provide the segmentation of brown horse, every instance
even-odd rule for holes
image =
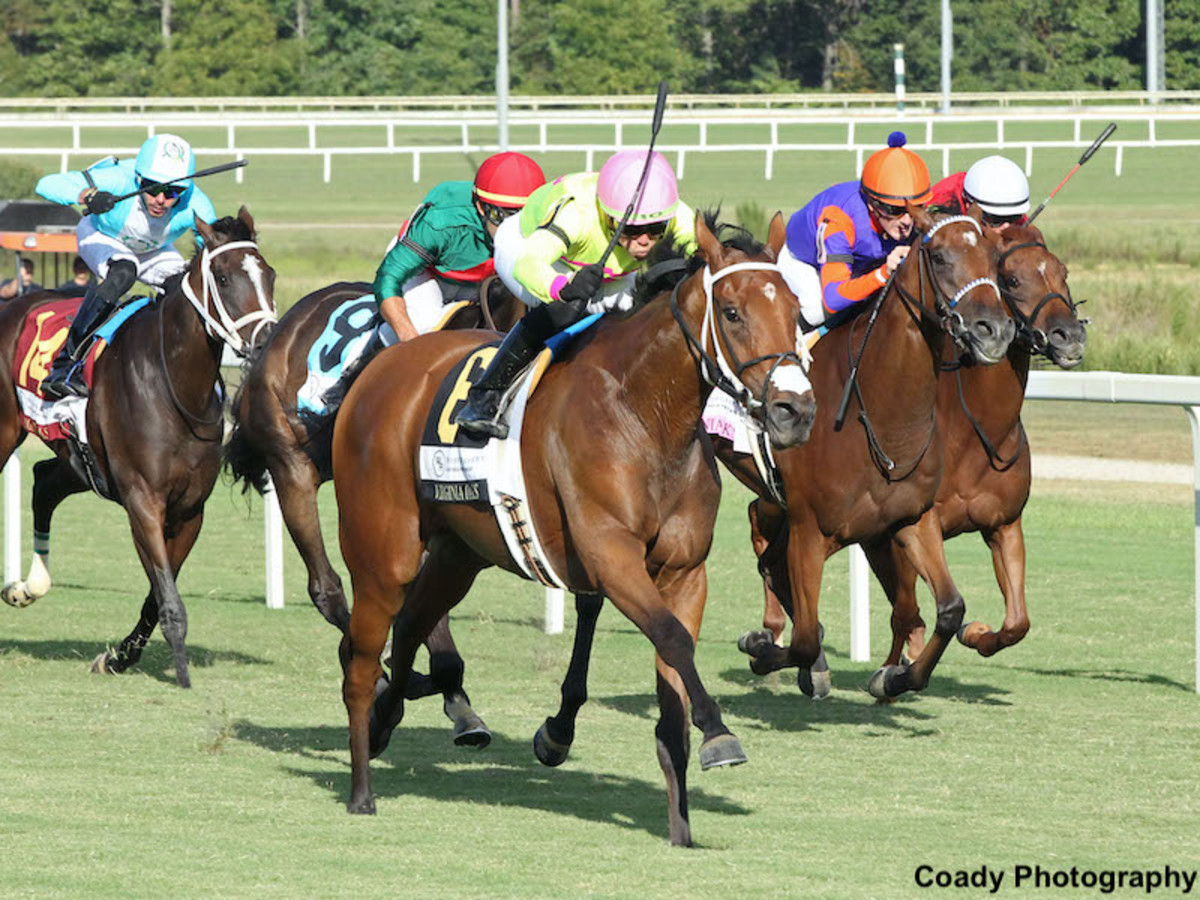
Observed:
[[[976,530],[992,552],[995,574],[1005,601],[1006,614],[999,632],[980,622],[968,622],[957,632],[961,642],[987,657],[1021,640],[1030,628],[1025,599],[1025,549],[1021,518],[1031,487],[1029,446],[1020,418],[1032,354],[1041,354],[1065,370],[1081,364],[1086,340],[1085,323],[1078,318],[1067,283],[1067,268],[1047,249],[1037,228],[1010,228],[999,234],[999,281],[1018,330],[1005,360],[994,366],[955,365],[949,357],[938,387],[938,419],[947,461],[934,508],[945,538]],[[915,588],[916,574],[895,545],[872,547],[867,556],[893,607],[893,644],[885,665],[899,664],[906,639],[910,656],[920,654],[924,643],[924,623],[919,616]]]
[[[707,266],[633,314],[609,317],[571,347],[561,363],[549,369],[526,409],[521,446],[533,521],[551,565],[576,593],[605,595],[652,641],[657,654],[658,756],[668,784],[669,834],[672,844],[690,844],[686,794],[687,703],[704,738],[699,754],[702,769],[744,762],[745,756],[695,670],[694,649],[706,595],[705,566],[719,499],[719,483],[709,445],[696,429],[712,378],[732,390],[709,353],[732,361],[726,371],[742,376],[753,413],[781,448],[806,439],[814,408],[794,349],[799,307],[773,263],[785,237],[782,216],[775,216],[767,248],[752,252],[721,244],[702,220],[697,221],[698,246]],[[490,334],[440,332],[383,352],[353,385],[336,420],[333,454],[342,552],[353,581],[354,599],[349,632],[341,644],[352,763],[351,813],[374,813],[368,760],[382,751],[405,709],[400,674],[434,624],[464,596],[480,569],[494,564],[518,573],[490,509],[418,500],[416,477],[417,450],[438,384]],[[372,703],[388,628],[396,617],[393,684]]]
[[[204,508],[220,468],[224,417],[224,393],[218,373],[224,344],[246,354],[266,323],[274,322],[273,272],[254,243],[254,222],[244,207],[236,218],[223,218],[210,227],[197,218],[194,229],[204,242],[181,279],[169,284],[162,299],[132,315],[97,360],[85,417],[92,458],[86,472],[67,439],[46,442],[57,456],[35,464],[33,494],[35,553],[28,580],[6,586],[3,596],[11,605],[24,606],[49,590],[48,539],[52,514],[63,498],[92,487],[120,503],[127,512],[137,550],[151,585],[137,624],[116,650],[99,655],[92,670],[117,673],[136,663],[158,622],[172,650],[178,685],[190,687],[186,647],[187,615],[176,586],[176,577],[200,532]],[[27,318],[62,296],[44,291],[12,301],[0,309],[0,463],[24,440],[13,373],[18,338]]]
[[[848,544],[876,545],[897,541],[910,565],[930,584],[936,596],[938,615],[934,636],[910,668],[886,667],[875,674],[869,687],[877,697],[924,689],[937,662],[961,624],[965,604],[947,569],[937,517],[930,515],[942,471],[942,446],[934,410],[946,336],[978,363],[993,364],[1003,359],[1014,332],[995,281],[997,250],[974,216],[934,218],[919,208],[913,210],[919,241],[871,311],[831,331],[816,344],[811,374],[818,401],[818,418],[808,443],[775,454],[786,499],[786,549],[769,565],[776,591],[792,593],[795,615],[790,646],[777,647],[770,631],[748,633],[738,645],[752,657],[751,668],[760,675],[786,666],[798,666],[803,687],[821,653],[818,614],[819,589],[825,559]],[[842,427],[842,415],[852,404],[858,409],[858,426]]]
[[[247,364],[233,407],[234,427],[225,450],[226,463],[236,479],[262,493],[271,481],[279,501],[283,520],[307,570],[309,597],[325,619],[345,633],[350,617],[342,584],[327,555],[319,519],[318,488],[331,478],[331,446],[336,406],[317,418],[300,413],[297,396],[307,377],[309,351],[325,330],[333,313],[347,302],[370,296],[371,284],[339,282],[310,293],[291,306]],[[455,724],[455,742],[461,745],[484,746],[491,736],[462,691],[462,661],[455,650],[447,621],[441,621],[431,637],[431,679],[415,675],[408,684],[409,700],[439,691],[444,697],[444,709]],[[494,278],[481,282],[479,302],[459,307],[443,327],[447,329],[499,328],[506,331],[524,311],[523,305]],[[362,371],[363,358],[343,380],[348,384]],[[363,299],[364,308],[374,311],[374,300]],[[359,334],[348,331],[343,337],[348,341]],[[366,350],[366,356],[379,351],[377,347]]]

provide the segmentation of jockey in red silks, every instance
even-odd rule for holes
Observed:
[[[1011,225],[1027,224],[1030,205],[1030,193],[1028,181],[1021,167],[1005,157],[994,155],[978,160],[965,172],[954,173],[933,185],[929,206],[943,209],[952,213],[964,213],[973,202],[981,208],[984,225],[1001,230]]]
[[[592,312],[630,308],[634,279],[653,247],[667,234],[686,254],[695,250],[695,213],[679,199],[675,174],[664,156],[652,151],[644,191],[604,266],[598,264],[633,198],[648,158],[645,150],[622,150],[608,159],[598,173],[580,173],[564,176],[534,192],[521,214],[505,222],[496,235],[496,273],[519,299],[532,307],[505,338],[484,374],[472,388],[455,422],[468,431],[502,437],[507,435],[507,424],[497,421],[501,398],[521,370],[534,358],[547,339]]]
[[[860,180],[835,185],[822,192],[790,218],[787,228],[787,240],[778,265],[792,290],[800,300],[804,331],[823,325],[828,318],[873,296],[886,282],[908,253],[914,225],[905,204],[924,205],[930,196],[930,180],[927,167],[918,155],[904,148],[907,139],[902,132],[893,132],[888,138],[888,147],[873,153],[864,166]]]
[[[441,319],[443,305],[457,300],[477,298],[481,281],[494,273],[493,239],[500,224],[522,208],[532,192],[545,183],[545,176],[535,160],[517,152],[503,152],[487,158],[480,166],[473,181],[447,181],[433,188],[402,229],[377,271],[373,291],[383,318],[396,337],[382,330],[384,343],[406,340],[433,329]]]

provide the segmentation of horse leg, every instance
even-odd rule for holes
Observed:
[[[88,490],[88,486],[79,480],[69,465],[56,458],[35,462],[32,495],[33,523],[33,555],[27,579],[6,585],[0,595],[7,604],[19,608],[26,607],[47,594],[52,584],[49,567],[51,521],[55,509],[65,497]]]
[[[695,638],[664,601],[664,597],[645,569],[645,546],[627,532],[597,536],[597,546],[608,550],[597,562],[605,593],[617,608],[647,636],[654,646],[661,663],[675,670],[692,702],[692,722],[705,736],[699,755],[702,769],[744,762],[746,758],[737,740],[723,722],[718,704],[704,688],[695,665]],[[700,599],[696,602],[702,609],[707,585],[702,563],[682,578],[682,583]],[[672,586],[668,574],[660,574],[659,581],[673,590],[684,590]],[[613,573],[613,577],[604,577],[603,573]]]
[[[786,527],[786,522],[780,517],[772,517],[762,508],[766,505],[758,498],[749,503],[748,513],[751,529],[751,543],[757,558],[762,560],[773,540],[765,536],[763,528],[778,537],[782,528]],[[783,633],[788,617],[774,587],[773,582],[767,571],[763,571],[764,602],[763,627],[771,633],[774,643],[778,646],[783,646]]]
[[[574,737],[577,714],[587,699],[587,681],[590,657],[597,621],[603,606],[603,594],[575,594],[576,630],[570,663],[561,688],[560,708],[555,716],[547,718],[535,735],[533,741],[535,755],[545,766],[556,767],[567,759]]]
[[[961,627],[965,604],[951,576],[946,562],[940,521],[935,511],[930,509],[915,523],[899,530],[895,537],[910,563],[934,592],[937,606],[937,618],[933,635],[912,665],[907,667],[895,665],[883,666],[872,675],[868,687],[870,693],[878,699],[893,697],[911,690],[920,691],[926,687],[932,672],[944,651]]]
[[[138,621],[132,631],[121,643],[116,650],[110,650],[98,655],[91,665],[91,672],[102,674],[120,674],[138,662],[147,643],[159,621],[159,606],[152,586],[144,601]],[[173,578],[177,578],[183,564],[197,540],[204,517],[200,514],[181,524],[173,537],[167,539],[167,550]]]
[[[443,698],[443,711],[453,724],[454,743],[459,746],[487,747],[493,737],[481,717],[475,712],[463,687],[465,664],[455,645],[450,629],[448,615],[443,615],[436,623],[425,642],[430,655],[430,671],[428,679]],[[414,681],[420,680],[416,672],[411,672],[405,699],[413,699]]]
[[[308,593],[314,605],[327,621],[345,633],[349,625],[350,616],[341,579],[333,568],[327,555],[320,525],[317,495],[319,477],[311,464],[305,459],[301,463],[293,460],[273,460],[270,469],[283,520],[294,543],[302,558],[308,574]]]
[[[159,622],[164,636],[171,648],[179,686],[185,688],[191,687],[186,650],[187,615],[175,582],[173,560],[165,530],[164,498],[147,496],[143,491],[130,491],[125,498],[125,504],[138,554],[151,585],[151,591],[157,602]],[[202,512],[180,525],[172,539],[185,536],[184,543],[189,551],[199,531],[203,516]]]
[[[925,625],[920,616],[915,587],[917,574],[910,564],[903,551],[889,536],[862,546],[874,573],[892,608],[891,620],[892,642],[891,649],[883,665],[900,665],[905,658],[905,644],[908,648],[908,660],[916,658],[924,647],[925,641],[924,633]]]
[[[983,536],[992,552],[995,573],[1005,599],[1006,612],[1003,626],[999,632],[992,631],[984,623],[968,622],[960,629],[959,638],[964,645],[974,648],[983,656],[989,656],[1022,640],[1030,626],[1025,600],[1025,547],[1021,522],[1019,518],[1013,522],[985,532]]]

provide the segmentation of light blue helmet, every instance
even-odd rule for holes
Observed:
[[[175,182],[185,189],[191,186],[191,180],[185,180],[195,172],[195,158],[189,143],[175,134],[163,133],[150,138],[144,142],[136,158],[134,167],[136,175],[142,179],[160,183]]]

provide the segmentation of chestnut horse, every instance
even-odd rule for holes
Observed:
[[[786,235],[781,215],[772,221],[768,246],[751,253],[719,242],[702,218],[695,228],[705,267],[631,315],[608,317],[568,349],[562,362],[550,368],[529,403],[520,440],[532,519],[551,565],[576,594],[603,594],[651,640],[657,653],[658,755],[668,786],[670,842],[690,845],[686,785],[688,751],[687,704],[704,738],[699,754],[702,769],[744,762],[745,756],[697,674],[693,654],[706,595],[705,565],[719,500],[719,482],[709,445],[696,428],[709,390],[707,377],[740,394],[779,447],[802,442],[812,422],[813,402],[794,347],[799,307],[773,263]],[[417,647],[440,618],[464,596],[479,571],[492,564],[518,573],[490,509],[461,504],[433,504],[417,498],[417,450],[438,386],[450,370],[492,335],[475,332],[439,332],[382,352],[350,389],[336,421],[333,454],[342,553],[352,577],[354,596],[350,627],[341,647],[350,738],[352,785],[349,812],[374,813],[368,759],[382,752],[404,712],[403,677]],[[393,683],[375,700],[374,691],[388,628],[396,618]]]
[[[897,541],[910,565],[934,590],[938,613],[934,635],[910,668],[884,667],[871,678],[870,689],[877,698],[923,689],[950,639],[958,632],[964,610],[964,601],[949,573],[936,516],[930,515],[942,471],[942,446],[935,411],[940,366],[947,335],[976,363],[993,364],[1003,359],[1015,330],[1003,304],[995,278],[998,250],[979,225],[978,215],[935,218],[920,208],[911,209],[919,240],[871,310],[831,331],[815,345],[811,375],[819,407],[810,442],[775,454],[786,500],[786,550],[770,569],[777,589],[789,584],[795,612],[790,646],[776,647],[771,631],[751,632],[739,639],[739,647],[751,656],[751,669],[760,675],[787,666],[799,666],[802,687],[821,654],[818,614],[819,589],[825,559],[848,544],[878,545]],[[842,414],[856,407],[858,424],[843,427]]]
[[[254,221],[243,206],[237,218],[226,217],[209,226],[197,218],[194,229],[205,245],[197,251],[183,277],[168,284],[162,299],[137,312],[117,331],[95,364],[93,385],[85,414],[97,481],[127,512],[138,554],[151,584],[137,625],[115,650],[99,655],[92,670],[117,674],[137,662],[157,623],[171,647],[178,685],[191,686],[185,645],[187,617],[175,580],[201,530],[204,508],[220,469],[225,397],[219,374],[224,344],[245,355],[264,326],[275,321],[273,298],[274,273],[254,242]],[[24,606],[49,591],[48,538],[53,511],[65,497],[91,488],[67,440],[47,441],[57,456],[34,465],[33,507],[36,550],[28,579],[4,587],[3,598],[12,605]],[[0,464],[24,440],[13,373],[18,338],[27,318],[61,295],[44,291],[9,302],[0,311]]]
[[[1010,227],[999,234],[999,281],[1018,330],[1005,360],[994,366],[955,365],[951,359],[938,385],[938,419],[948,459],[934,508],[945,538],[977,530],[990,549],[1006,609],[1003,626],[997,631],[980,622],[967,622],[958,632],[959,641],[987,657],[1022,640],[1030,627],[1025,600],[1025,548],[1021,519],[1031,486],[1030,451],[1020,417],[1032,354],[1042,355],[1065,370],[1081,364],[1086,340],[1085,323],[1078,318],[1067,283],[1067,268],[1046,248],[1039,229]],[[920,654],[924,641],[924,623],[919,616],[915,588],[916,574],[897,547],[873,546],[867,556],[893,607],[893,643],[886,665],[899,664],[906,639],[910,656]]]

